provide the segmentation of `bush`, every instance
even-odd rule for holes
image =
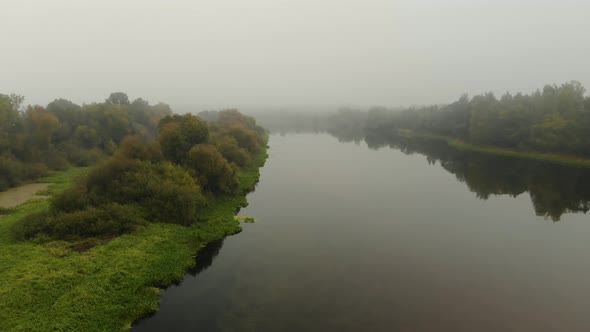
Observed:
[[[82,210],[88,206],[90,202],[87,193],[86,188],[84,183],[79,183],[74,186],[53,197],[51,200],[51,206],[53,210],[63,212],[71,212],[75,211]]]
[[[205,143],[209,140],[209,129],[207,123],[194,115],[187,114],[182,116],[176,115],[172,116],[168,116],[160,120],[158,127],[160,132],[159,138],[159,142],[161,146],[161,150],[165,158],[176,163],[181,163],[186,157],[186,155],[193,145]]]
[[[69,240],[84,237],[103,236],[118,235],[132,230],[138,226],[144,223],[143,213],[137,207],[130,205],[126,206],[114,203],[98,207],[89,207],[84,210],[80,210],[67,213],[59,212],[51,212],[47,211],[28,215],[19,221],[14,225],[12,230],[15,238],[21,240],[31,239],[40,235],[46,235],[53,239]]]
[[[232,137],[228,136],[224,136],[223,138],[219,139],[216,143],[217,148],[222,155],[226,159],[230,162],[232,162],[241,167],[245,166],[250,162],[251,158],[248,152],[244,149],[239,147],[236,140]]]
[[[101,205],[107,202],[116,202],[122,204],[137,204],[147,211],[149,220],[171,223],[188,224],[196,221],[198,210],[205,205],[206,201],[202,194],[201,189],[195,181],[184,168],[169,162],[155,162],[134,160],[116,155],[106,163],[94,169],[89,175],[86,182],[86,194],[91,205]],[[72,196],[71,204],[75,206],[80,202]],[[64,198],[65,203],[69,201]]]
[[[119,147],[115,153],[115,157],[120,157],[134,159],[154,161],[159,161],[163,160],[163,157],[160,146],[157,142],[146,142],[144,138],[137,136],[126,136],[122,141],[119,146]]]
[[[63,152],[56,150],[52,150],[43,154],[42,158],[43,158],[48,169],[60,171],[64,171],[70,167],[70,163],[68,161],[65,157]]]
[[[87,237],[111,235],[119,235],[132,230],[138,226],[144,223],[143,215],[135,206],[113,203],[98,207],[89,207],[83,210],[59,214],[48,220],[47,229],[47,233],[56,238],[61,239],[69,239],[81,237]]]
[[[71,163],[77,166],[90,166],[95,164],[101,160],[105,158],[105,153],[99,149],[95,148],[89,150],[81,148],[71,144],[67,144],[63,146],[63,150],[65,154],[66,159]]]
[[[12,228],[13,237],[18,240],[26,240],[34,237],[40,234],[49,234],[48,223],[51,214],[48,211],[33,213],[28,215],[15,223]]]
[[[11,187],[15,186],[19,184],[26,179],[26,175],[24,171],[25,165],[17,160],[11,156],[0,156],[0,190],[5,190]]]
[[[41,177],[46,175],[48,171],[48,169],[46,165],[42,163],[33,163],[31,164],[27,164],[23,165],[24,167],[25,178],[28,179],[33,179]]]
[[[148,213],[149,219],[153,221],[186,225],[196,222],[199,210],[207,204],[200,187],[183,167],[167,162],[156,163],[142,162],[135,171],[127,173],[112,185],[112,196],[122,203],[138,202]]]
[[[215,193],[226,193],[235,192],[239,184],[237,176],[237,168],[226,160],[216,148],[213,144],[200,144],[194,146],[189,152],[186,163],[186,165],[204,188]]]
[[[251,153],[256,153],[260,148],[260,141],[258,136],[256,132],[240,124],[234,124],[226,129],[227,134],[234,138],[237,142],[240,147],[245,149]]]

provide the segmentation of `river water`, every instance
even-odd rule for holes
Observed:
[[[256,190],[247,197],[251,205],[239,213],[257,217],[255,224],[245,224],[243,232],[212,244],[198,256],[196,267],[179,286],[172,286],[163,292],[160,310],[153,316],[138,322],[132,331],[590,331],[590,218],[586,213],[590,199],[590,174],[585,170],[527,161],[487,156],[455,151],[441,143],[385,141],[373,138],[358,142],[342,142],[327,134],[271,135],[269,157]]]

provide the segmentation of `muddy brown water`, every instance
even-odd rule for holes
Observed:
[[[46,190],[50,184],[44,183],[35,183],[33,184],[28,184],[13,188],[3,192],[0,192],[0,208],[9,208],[17,206],[33,198],[43,198],[47,196],[36,195],[39,191]]]

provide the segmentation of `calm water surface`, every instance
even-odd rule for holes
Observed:
[[[239,213],[257,217],[256,224],[244,224],[242,233],[212,244],[197,259],[198,266],[182,283],[163,292],[160,312],[136,324],[134,331],[590,331],[590,217],[585,213],[590,197],[588,172],[577,169],[454,152],[443,147],[369,141],[371,147],[390,145],[397,148],[370,149],[366,143],[342,143],[327,134],[271,136],[269,158],[256,191],[248,196],[250,206]]]

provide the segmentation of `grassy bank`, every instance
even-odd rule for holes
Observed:
[[[449,146],[458,149],[483,153],[520,158],[536,160],[562,164],[566,165],[582,167],[590,167],[590,159],[568,155],[521,151],[509,149],[490,146],[482,146],[471,144],[458,140],[447,140]]]
[[[0,331],[116,331],[128,329],[135,320],[158,309],[159,287],[182,280],[186,270],[194,265],[196,252],[207,243],[240,231],[239,223],[233,218],[237,210],[247,204],[246,193],[252,190],[259,178],[259,170],[266,159],[266,150],[263,150],[249,166],[240,171],[241,194],[218,197],[206,210],[202,217],[207,221],[188,227],[171,224],[153,223],[133,233],[113,238],[98,238],[76,242],[55,241],[43,243],[13,241],[11,234],[11,226],[26,214],[48,209],[48,201],[40,199],[29,201],[0,215],[0,311]],[[84,173],[86,169],[74,169],[45,179],[51,185],[47,193],[53,194],[69,187],[77,176]]]
[[[446,141],[449,146],[461,150],[504,156],[550,162],[566,165],[581,167],[590,167],[590,158],[584,158],[571,155],[544,153],[529,151],[521,151],[512,149],[490,146],[484,146],[468,143],[461,140],[451,138],[439,135],[412,132],[412,130],[397,130],[396,135],[409,139],[416,138],[422,138],[435,140]]]

